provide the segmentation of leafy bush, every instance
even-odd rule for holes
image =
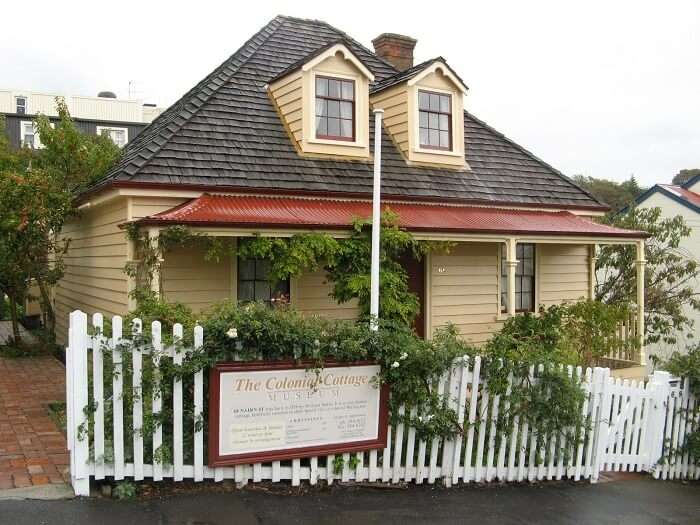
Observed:
[[[485,347],[485,352],[489,357],[527,364],[554,363],[569,365],[593,366],[603,357],[609,353],[625,348],[634,348],[638,346],[638,341],[625,341],[618,337],[618,327],[621,322],[629,318],[630,308],[626,305],[608,305],[597,301],[588,300],[564,305],[554,305],[547,308],[541,307],[537,315],[527,313],[509,318],[504,324],[503,328],[488,341]]]

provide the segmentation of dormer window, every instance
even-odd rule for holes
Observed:
[[[351,157],[368,161],[370,157],[369,146],[369,84],[374,81],[374,75],[354,53],[344,40],[328,44],[309,54],[305,62],[295,63],[270,81],[268,92],[283,122],[291,140],[299,154],[330,158]]]
[[[452,147],[452,122],[451,95],[427,91],[419,90],[418,98],[419,102],[419,139],[421,148],[443,150],[451,151]]]
[[[323,76],[316,76],[315,87],[315,120],[316,138],[330,140],[355,141],[355,84],[353,80],[347,80]]]

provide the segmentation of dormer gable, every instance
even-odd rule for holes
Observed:
[[[386,79],[374,86],[370,95],[371,107],[384,109],[384,125],[407,162],[420,165],[433,165],[458,169],[469,169],[465,159],[464,140],[464,97],[469,89],[441,56],[422,63]]]
[[[341,40],[322,47],[273,78],[268,85],[268,92],[298,152],[304,155],[360,158],[369,159],[369,84],[374,81],[374,76],[368,67],[352,51],[347,43]]]

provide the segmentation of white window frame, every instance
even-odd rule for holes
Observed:
[[[124,147],[128,144],[129,140],[128,128],[124,127],[106,126],[96,126],[97,135],[102,135],[105,131],[109,132],[114,131],[123,131],[125,140],[123,145],[118,147]]]
[[[455,98],[461,94],[456,91],[441,89],[417,84],[413,86],[414,88],[413,98],[414,108],[414,129],[415,143],[413,149],[414,152],[432,155],[457,156],[463,155],[457,151],[456,128],[459,124],[458,118],[455,115]],[[420,91],[425,91],[445,95],[450,95],[451,115],[452,120],[451,125],[451,141],[452,147],[450,150],[446,150],[421,147],[420,140],[420,118],[419,95]]]
[[[328,72],[321,70],[312,70],[310,77],[311,86],[310,111],[311,118],[310,127],[311,133],[307,140],[310,143],[332,145],[336,146],[365,147],[365,142],[359,138],[359,123],[358,119],[359,91],[358,87],[361,85],[361,79],[359,75],[351,75],[332,72]],[[354,96],[353,109],[354,113],[353,118],[353,123],[355,127],[355,140],[351,141],[317,138],[315,110],[316,106],[316,77],[318,76],[342,80],[349,80],[354,82]]]
[[[17,110],[19,99],[24,100],[24,110],[25,110],[23,114],[25,115],[29,114],[29,100],[27,96],[21,95],[17,95],[19,96],[15,96],[15,113],[20,114]]]
[[[31,147],[34,149],[40,149],[44,147],[41,143],[38,131],[34,122],[32,121],[20,121],[20,144],[23,148],[25,145],[26,129],[27,125],[32,127],[33,144]]]

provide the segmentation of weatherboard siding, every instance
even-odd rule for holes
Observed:
[[[474,343],[483,343],[492,333],[500,328],[501,322],[497,320],[498,310],[498,243],[460,243],[451,250],[449,254],[433,254],[430,259],[430,306],[431,326],[433,330],[451,323],[455,325],[465,339]]]
[[[118,199],[83,211],[79,217],[68,222],[63,229],[62,236],[71,240],[65,259],[65,271],[64,276],[55,288],[54,297],[57,320],[57,341],[62,344],[67,344],[68,316],[71,311],[79,309],[89,314],[100,312],[107,316],[126,314],[128,308],[127,277],[123,270],[127,260],[127,242],[126,233],[118,227],[127,219],[127,199]]]
[[[589,289],[589,250],[587,245],[546,244],[537,244],[537,273],[538,303],[546,307],[567,302],[574,302],[587,298]]]
[[[203,242],[195,242],[192,246],[174,248],[166,252],[161,267],[161,285],[164,299],[170,302],[180,302],[190,307],[196,313],[204,311],[213,305],[232,297],[233,270],[231,256],[225,256],[216,261],[206,261],[206,254],[207,249]]]
[[[316,315],[332,319],[353,320],[357,319],[359,314],[359,308],[356,300],[340,304],[330,296],[332,285],[327,282],[325,271],[319,270],[303,274],[292,283],[291,300],[292,305],[305,315]]]
[[[386,89],[372,96],[370,100],[373,108],[379,108],[384,109],[383,121],[383,125],[404,157],[408,159],[409,139],[408,96],[407,87],[405,83],[398,86]]]

